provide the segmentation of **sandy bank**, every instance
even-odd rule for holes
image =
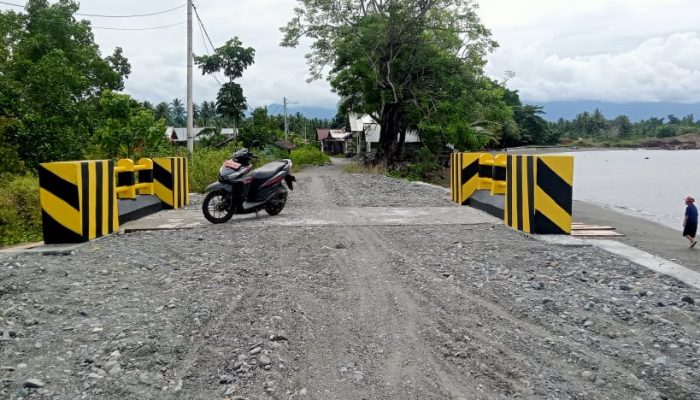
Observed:
[[[700,271],[700,251],[696,249],[689,249],[687,240],[681,237],[681,228],[675,230],[665,226],[640,218],[621,213],[601,206],[579,201],[574,201],[573,215],[574,221],[593,224],[614,226],[617,231],[626,235],[617,240],[645,251],[678,263],[696,271]]]

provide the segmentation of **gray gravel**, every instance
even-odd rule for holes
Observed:
[[[202,399],[220,398],[409,399],[696,399],[700,390],[700,312],[688,299],[700,300],[700,292],[599,250],[548,245],[500,225],[340,227],[247,227],[242,232],[235,222],[189,230],[143,232],[107,237],[84,246],[71,256],[20,255],[0,260],[0,398],[147,398]],[[348,192],[364,206],[390,206],[395,196],[403,196],[401,207],[445,203],[446,193],[381,177],[344,174],[328,166],[302,172],[288,207],[308,210],[348,203]]]
[[[322,181],[338,207],[446,207],[452,205],[444,189],[417,183],[413,183],[380,175],[354,174],[345,174],[342,179],[332,176],[325,176]]]

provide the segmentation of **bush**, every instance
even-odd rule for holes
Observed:
[[[305,165],[323,165],[330,164],[330,157],[326,154],[320,151],[318,148],[310,146],[305,146],[292,150],[291,155],[291,159],[294,164],[298,166]]]
[[[389,176],[406,179],[412,181],[423,181],[431,183],[436,183],[441,182],[443,169],[439,163],[437,157],[426,147],[422,147],[418,153],[417,162],[412,162],[393,165],[388,172]]]
[[[224,161],[230,157],[234,150],[233,146],[221,149],[214,149],[203,147],[197,148],[193,156],[189,159],[190,191],[195,192],[203,192],[206,187],[211,183],[217,180],[219,169]]]
[[[0,247],[30,241],[38,241],[42,239],[41,220],[41,210],[39,196],[39,179],[32,176],[20,176],[2,175],[3,182],[9,182],[9,184],[0,186]]]

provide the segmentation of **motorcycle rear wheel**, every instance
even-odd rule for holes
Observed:
[[[224,223],[230,220],[234,213],[231,206],[231,194],[223,189],[219,189],[208,193],[205,197],[202,204],[202,210],[204,215],[207,220],[215,224]]]
[[[286,204],[288,194],[286,190],[281,190],[272,198],[268,202],[265,206],[265,210],[269,215],[274,216],[279,214],[284,208]]]

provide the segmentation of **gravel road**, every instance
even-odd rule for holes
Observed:
[[[87,244],[68,256],[17,255],[0,259],[0,398],[95,399],[700,399],[700,314],[694,302],[700,300],[699,291],[592,247],[562,247],[543,243],[493,222],[474,225],[352,226],[256,226],[255,221],[240,223],[230,223],[186,230],[141,232],[113,236]],[[342,213],[345,207],[451,207],[443,190],[378,176],[344,174],[337,165],[303,170],[285,211],[312,214],[322,207]]]

